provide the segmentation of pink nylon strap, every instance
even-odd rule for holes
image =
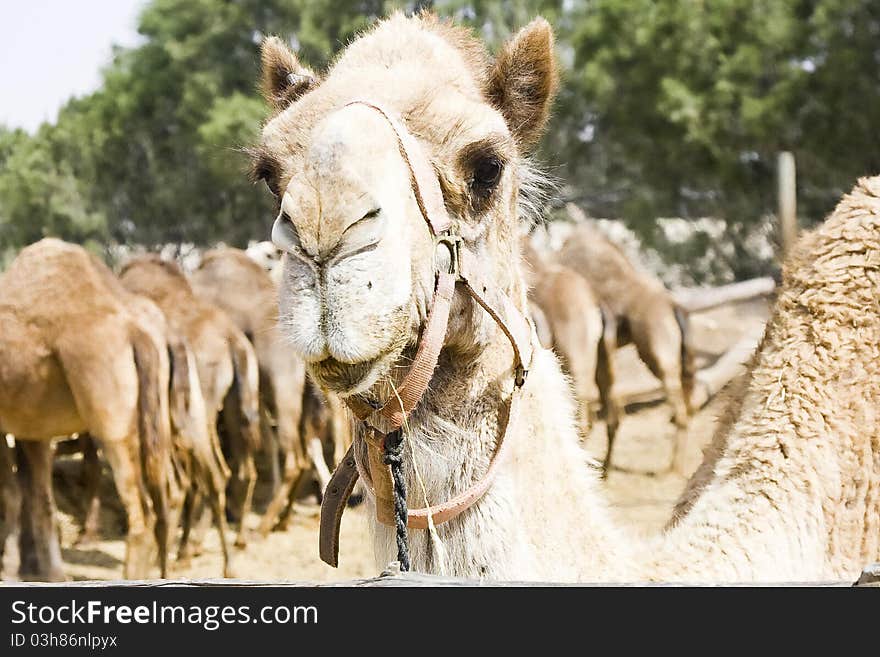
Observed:
[[[390,125],[397,138],[401,155],[407,164],[410,171],[413,191],[422,214],[432,233],[435,237],[449,230],[451,225],[436,172],[425,155],[423,150],[406,128],[399,123],[391,112],[385,110],[381,105],[363,100],[356,100],[347,104],[347,106],[360,104],[370,108],[382,115]]]

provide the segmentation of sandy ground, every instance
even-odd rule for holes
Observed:
[[[663,403],[630,410],[623,420],[615,446],[613,467],[606,482],[607,494],[620,519],[650,532],[663,526],[687,478],[667,470],[672,454],[675,435],[670,408]],[[318,508],[314,496],[302,499],[288,529],[263,539],[255,536],[244,550],[234,550],[233,569],[238,578],[250,580],[293,580],[318,582],[374,576],[379,572],[373,560],[363,507],[349,509],[343,518],[339,569],[330,568],[320,561],[317,548]],[[70,579],[121,579],[124,554],[124,514],[116,497],[109,471],[105,465],[101,493],[102,506],[101,540],[89,546],[74,546],[81,514],[78,456],[59,459],[55,471],[55,487],[64,559]],[[702,359],[709,362],[767,316],[767,303],[760,300],[699,314],[692,318],[692,337]],[[723,401],[716,398],[693,418],[688,431],[686,469],[689,474],[701,463],[702,449],[710,438]],[[173,562],[171,576],[177,578],[220,578],[222,565],[217,532],[211,529],[206,537],[203,553],[184,566]],[[626,383],[651,377],[629,346],[616,354],[618,369]],[[597,422],[584,447],[599,460],[604,457],[606,446],[604,423]],[[255,507],[262,510],[269,493],[262,484],[256,492]],[[249,528],[256,528],[260,517],[252,513],[246,520]]]

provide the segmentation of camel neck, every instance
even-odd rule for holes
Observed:
[[[506,440],[510,441],[497,477],[487,493],[475,505],[451,521],[437,526],[435,532],[410,529],[410,550],[413,570],[461,577],[545,581],[621,579],[621,544],[626,542],[614,528],[598,488],[597,471],[590,465],[578,442],[574,408],[566,382],[551,351],[538,350],[527,382],[520,420]],[[485,473],[505,426],[513,386],[509,345],[499,329],[485,347],[468,353],[444,351],[428,393],[410,417],[405,450],[405,467],[410,507],[441,503],[468,488]],[[394,530],[372,521],[378,566],[396,558]]]

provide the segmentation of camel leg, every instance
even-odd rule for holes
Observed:
[[[686,477],[686,462],[689,439],[689,432],[687,426],[682,427],[676,426],[673,446],[672,457],[670,463],[670,468],[675,472]]]
[[[246,519],[252,507],[253,494],[256,482],[256,469],[253,456],[248,450],[240,460],[240,479],[244,482],[245,488],[244,494],[239,509],[239,531],[235,541],[236,548],[242,548],[246,547],[247,541]]]
[[[289,499],[298,486],[305,471],[301,466],[296,456],[291,450],[285,453],[282,483],[280,488],[270,502],[261,520],[258,531],[264,537],[270,533],[278,520],[280,515],[287,505]]]
[[[613,447],[623,411],[619,400],[613,392],[615,377],[613,355],[617,347],[617,324],[610,312],[602,309],[603,329],[602,337],[598,344],[595,380],[598,388],[600,403],[605,412],[607,439],[607,450],[603,465],[603,478],[607,476],[611,461]]]
[[[137,436],[133,435],[122,441],[103,440],[101,444],[102,450],[111,468],[117,491],[127,515],[128,531],[126,541],[126,554],[123,575],[123,579],[145,579],[149,571],[152,540],[141,492],[143,486],[139,464],[132,453],[131,444],[137,444]]]
[[[343,404],[336,396],[327,396],[327,401],[330,411],[330,421],[333,438],[334,451],[333,458],[333,463],[334,467],[341,463],[351,443],[350,429],[346,412]],[[322,483],[322,492],[325,487]]]
[[[83,456],[83,464],[82,477],[84,484],[85,510],[81,531],[76,541],[76,545],[85,545],[93,543],[97,540],[100,520],[100,503],[99,490],[101,474],[101,466],[95,441],[88,433],[80,434],[79,440]]]
[[[221,486],[209,496],[209,501],[215,522],[216,522],[223,556],[223,576],[227,578],[234,578],[235,575],[233,571],[227,537],[228,531],[227,521],[225,512],[226,504],[225,492]]]
[[[313,466],[322,492],[325,491],[331,477],[330,471],[324,457],[323,445],[319,437],[315,436],[307,440],[307,449],[308,455]]]
[[[169,478],[169,547],[179,526],[186,521],[187,509],[186,505],[187,493],[191,486],[191,479],[184,465],[176,455],[172,455],[172,472]]]
[[[283,532],[288,530],[293,513],[293,509],[295,502],[302,493],[302,489],[310,484],[319,485],[316,479],[307,480],[307,475],[310,474],[309,469],[303,469],[300,476],[292,488],[275,526],[275,530]],[[323,491],[318,491],[319,496]]]
[[[199,493],[191,489],[185,496],[182,512],[182,528],[180,540],[178,546],[178,562],[182,565],[187,565],[191,561],[192,549],[189,540],[191,531],[195,518],[195,514],[198,501]]]
[[[16,580],[20,563],[20,555],[18,547],[20,528],[20,518],[21,494],[15,472],[15,460],[14,449],[8,445],[4,434],[0,433],[0,492],[3,504],[3,523],[0,527],[0,579],[11,581]]]
[[[680,380],[680,375],[677,369],[672,373],[663,377],[662,381],[669,401],[673,408],[673,420],[675,427],[675,434],[673,439],[672,454],[669,469],[684,475],[684,460],[686,453],[688,433],[688,410]]]
[[[677,428],[684,428],[688,425],[689,416],[686,402],[680,379],[680,373],[677,367],[674,372],[664,374],[661,380],[664,388],[666,392],[667,398],[673,409],[673,421]]]
[[[192,557],[201,555],[203,551],[204,538],[211,524],[211,514],[209,497],[211,497],[213,490],[209,487],[204,489],[200,487],[192,499],[189,516],[185,531],[187,541],[181,540],[181,559],[187,561]]]
[[[227,403],[223,410],[222,416],[230,452],[230,461],[235,464],[236,475],[234,479],[238,488],[235,498],[236,513],[239,524],[239,530],[235,542],[236,548],[245,548],[247,543],[246,518],[251,509],[256,479],[256,468],[253,454],[246,442],[246,438],[241,430],[242,414],[237,411],[240,407],[237,401],[237,393],[232,390],[226,400],[234,403]]]
[[[265,400],[261,398],[260,419],[260,427],[262,438],[262,443],[266,458],[268,459],[270,483],[270,490],[273,496],[276,493],[281,483],[281,471],[279,455],[279,447],[277,439],[277,434],[272,424],[268,409],[266,407]]]
[[[682,354],[681,333],[674,317],[661,319],[649,328],[640,325],[634,333],[634,339],[639,354],[650,370],[661,381],[668,402],[672,408],[672,420],[676,428],[671,460],[667,470],[676,470],[681,472],[683,450],[679,443],[685,439],[689,417],[688,404],[686,400],[682,380]]]
[[[31,521],[33,529],[34,551],[39,568],[39,575],[51,581],[65,581],[65,577],[59,537],[54,515],[55,507],[52,485],[52,468],[54,452],[52,444],[47,441],[33,441],[21,440],[22,451],[29,467],[29,486],[22,494],[30,498]]]
[[[17,473],[16,478],[20,496],[20,503],[18,537],[19,575],[30,578],[38,576],[40,572],[40,566],[37,558],[33,524],[33,502],[32,497],[28,492],[32,486],[32,478],[31,466],[19,441],[16,441],[15,452],[17,467]]]

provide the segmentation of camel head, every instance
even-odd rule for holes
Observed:
[[[353,42],[323,76],[312,72],[277,38],[268,38],[262,46],[262,91],[275,110],[254,150],[254,177],[264,181],[277,199],[279,211],[272,237],[286,249],[280,293],[281,323],[294,349],[304,357],[318,383],[344,396],[364,392],[389,374],[406,349],[414,345],[431,304],[435,271],[435,244],[417,203],[409,171],[393,128],[379,111],[352,101],[365,101],[382,107],[413,136],[437,175],[453,230],[477,256],[489,277],[522,308],[526,302],[519,267],[518,197],[520,188],[529,177],[525,157],[542,132],[557,84],[552,30],[540,17],[521,30],[493,60],[469,33],[424,14],[410,19],[396,13]],[[457,294],[446,340],[447,348],[468,349],[488,340],[495,328],[490,319]]]

